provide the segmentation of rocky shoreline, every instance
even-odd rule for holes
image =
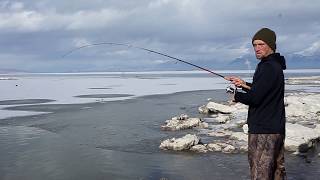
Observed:
[[[209,100],[209,102],[199,108],[199,113],[203,114],[204,118],[195,117],[191,118],[187,115],[183,114],[165,121],[165,124],[161,128],[162,130],[169,131],[178,131],[186,129],[194,129],[195,133],[176,138],[172,138],[162,141],[159,148],[163,150],[183,151],[187,151],[203,153],[211,152],[234,153],[247,152],[247,144],[248,128],[246,122],[248,106],[238,103],[219,103]],[[295,154],[304,153],[313,148],[320,139],[320,93],[291,92],[285,94],[286,118],[286,132],[285,147],[286,151],[292,152]],[[202,142],[200,136],[213,138],[214,139],[207,143]]]

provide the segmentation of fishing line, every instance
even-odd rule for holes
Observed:
[[[121,46],[125,46],[129,48],[133,48],[142,50],[146,51],[163,56],[167,57],[168,58],[173,59],[178,61],[192,66],[197,68],[208,72],[212,74],[220,77],[225,79],[225,76],[222,75],[218,73],[212,71],[208,69],[197,65],[181,59],[171,56],[167,54],[162,53],[154,50],[142,47],[136,46],[129,44],[119,43],[107,42],[103,42],[101,43],[96,43],[84,45],[73,49],[63,55],[62,54],[62,59],[63,58],[73,53],[73,52],[81,49],[90,47],[95,46],[106,45]]]

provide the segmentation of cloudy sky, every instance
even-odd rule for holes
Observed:
[[[36,72],[63,72],[96,71],[150,70],[159,67],[175,66],[172,61],[163,57],[130,48],[105,46],[94,47],[82,49],[62,58],[63,54],[74,48],[91,43],[108,42],[128,43],[162,52],[199,64],[213,64],[217,62],[226,62],[252,54],[251,43],[251,38],[256,31],[263,27],[268,27],[277,32],[278,50],[285,55],[299,54],[306,56],[320,56],[320,0],[280,0],[250,0],[242,1],[226,0],[222,1],[206,0],[136,0],[132,1],[112,0],[0,0],[0,69],[13,69]]]

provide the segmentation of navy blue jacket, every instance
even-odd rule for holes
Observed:
[[[274,53],[265,58],[264,57],[258,65],[254,74],[252,85],[251,83],[247,83],[251,88],[250,90],[244,89],[247,92],[236,92],[235,97],[235,102],[240,102],[249,106],[248,116],[247,121],[249,129],[249,133],[256,134],[285,134],[285,118],[284,95],[284,77],[283,70],[286,69],[286,65],[284,57],[278,53]]]

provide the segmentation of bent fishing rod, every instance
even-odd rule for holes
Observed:
[[[63,55],[62,54],[62,59],[63,58],[69,55],[75,51],[85,48],[91,47],[94,46],[106,45],[121,46],[125,46],[129,48],[133,48],[142,50],[146,51],[163,56],[167,57],[171,59],[173,59],[180,62],[190,65],[197,68],[208,72],[214,75],[218,76],[227,80],[223,75],[216,73],[208,69],[197,65],[181,59],[171,56],[167,54],[162,53],[154,50],[142,47],[136,46],[134,46],[130,44],[119,43],[107,42],[104,42],[100,43],[96,43],[84,45],[73,49]]]

